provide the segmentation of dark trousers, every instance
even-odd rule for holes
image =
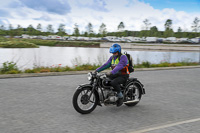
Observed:
[[[109,77],[112,81],[111,80],[111,85],[115,90],[116,91],[118,92],[116,93],[120,93],[121,92],[120,85],[120,84],[124,84],[127,80],[129,77],[128,73],[127,75],[112,75]]]

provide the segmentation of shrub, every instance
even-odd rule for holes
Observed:
[[[157,67],[159,65],[155,64],[151,64],[151,67]]]
[[[50,69],[46,68],[44,68],[40,70],[40,73],[43,73],[50,72]]]
[[[170,63],[166,62],[161,62],[163,63],[158,64],[158,67],[169,67]]]
[[[18,70],[17,70],[11,70],[5,73],[6,74],[18,74],[22,72]]]
[[[19,73],[22,71],[19,71],[19,70],[16,64],[17,63],[11,62],[5,62],[4,61],[3,66],[4,67],[0,68],[0,72],[4,74],[5,73],[9,72],[10,73],[17,73],[15,72]]]
[[[151,65],[151,63],[147,61],[146,62],[142,62],[142,66],[149,68]]]
[[[26,73],[34,73],[34,70],[32,69],[27,69],[23,72]]]
[[[43,68],[38,67],[34,67],[31,71],[31,69],[24,70],[30,73],[40,73],[40,70]]]
[[[51,72],[62,72],[64,70],[60,67],[54,67],[56,68],[51,68]]]
[[[80,71],[85,70],[94,70],[98,68],[99,67],[101,66],[97,65],[85,64],[84,64],[83,65],[79,65],[74,68],[74,70]]]
[[[176,65],[174,66],[183,66],[183,64],[179,62],[174,64]]]
[[[73,69],[68,66],[67,66],[62,69],[65,71],[72,71]]]

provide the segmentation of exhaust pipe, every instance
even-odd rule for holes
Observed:
[[[139,99],[135,99],[135,100],[124,102],[125,103],[133,103],[141,101]]]

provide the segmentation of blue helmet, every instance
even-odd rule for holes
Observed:
[[[110,48],[110,53],[112,53],[119,52],[120,54],[121,50],[121,46],[120,45],[116,43],[117,44],[113,44]]]

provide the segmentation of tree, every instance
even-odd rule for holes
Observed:
[[[159,35],[158,28],[155,26],[154,26],[150,28],[150,34],[148,34],[152,37],[158,37]]]
[[[167,19],[164,26],[165,26],[165,30],[168,29],[172,29],[172,20],[171,19]]]
[[[140,35],[138,36],[142,37],[146,37],[150,36],[150,31],[148,30],[142,30],[141,32],[140,30]]]
[[[5,36],[6,34],[5,28],[4,25],[1,25],[0,28],[0,35],[1,35]]]
[[[47,32],[52,33],[54,32],[53,26],[50,24],[48,24],[47,28]]]
[[[175,37],[180,38],[183,36],[182,30],[181,27],[178,27],[176,34],[175,32]]]
[[[66,35],[65,30],[65,25],[64,24],[60,24],[58,29],[58,33],[56,33],[60,36]]]
[[[21,29],[22,28],[21,25],[17,25],[17,29]]]
[[[192,27],[191,25],[192,31],[196,32],[200,31],[200,24],[199,23],[200,21],[198,17],[196,17],[193,22]]]
[[[21,35],[23,31],[23,27],[22,29],[21,25],[18,25],[16,31],[16,35]]]
[[[31,24],[26,28],[30,28],[33,29],[33,26]]]
[[[164,26],[165,26],[164,38],[165,37],[172,37],[174,34],[172,27],[172,20],[171,19],[167,19]]]
[[[119,31],[123,31],[125,27],[124,23],[122,22],[120,22],[119,26],[118,24],[118,29]]]
[[[93,27],[91,23],[88,23],[87,28],[86,26],[87,32],[89,35],[89,37],[95,36],[94,35]]]
[[[75,25],[74,30],[73,34],[76,36],[76,37],[80,35],[79,28],[77,24],[75,23],[74,27]]]
[[[177,32],[182,32],[182,31],[181,27],[178,27]]]
[[[164,33],[164,37],[173,37],[174,35],[173,29],[167,29]]]
[[[143,22],[145,26],[145,30],[149,30],[149,28],[151,24],[148,19],[145,19]]]
[[[84,32],[84,36],[87,37],[88,37],[88,32]]]
[[[107,33],[106,29],[106,25],[103,23],[102,23],[99,29],[99,34],[103,37],[105,37]]]
[[[42,31],[42,27],[41,24],[38,24],[36,29],[39,31]]]
[[[2,26],[1,24],[0,28],[1,30],[5,30],[6,29],[3,24]]]
[[[8,33],[12,38],[14,36],[14,32],[12,24],[9,24],[9,26],[8,31],[9,29]]]
[[[35,34],[35,30],[31,24],[27,27],[27,33],[30,35],[34,35]]]
[[[9,24],[9,30],[13,30],[13,28],[12,24]]]

